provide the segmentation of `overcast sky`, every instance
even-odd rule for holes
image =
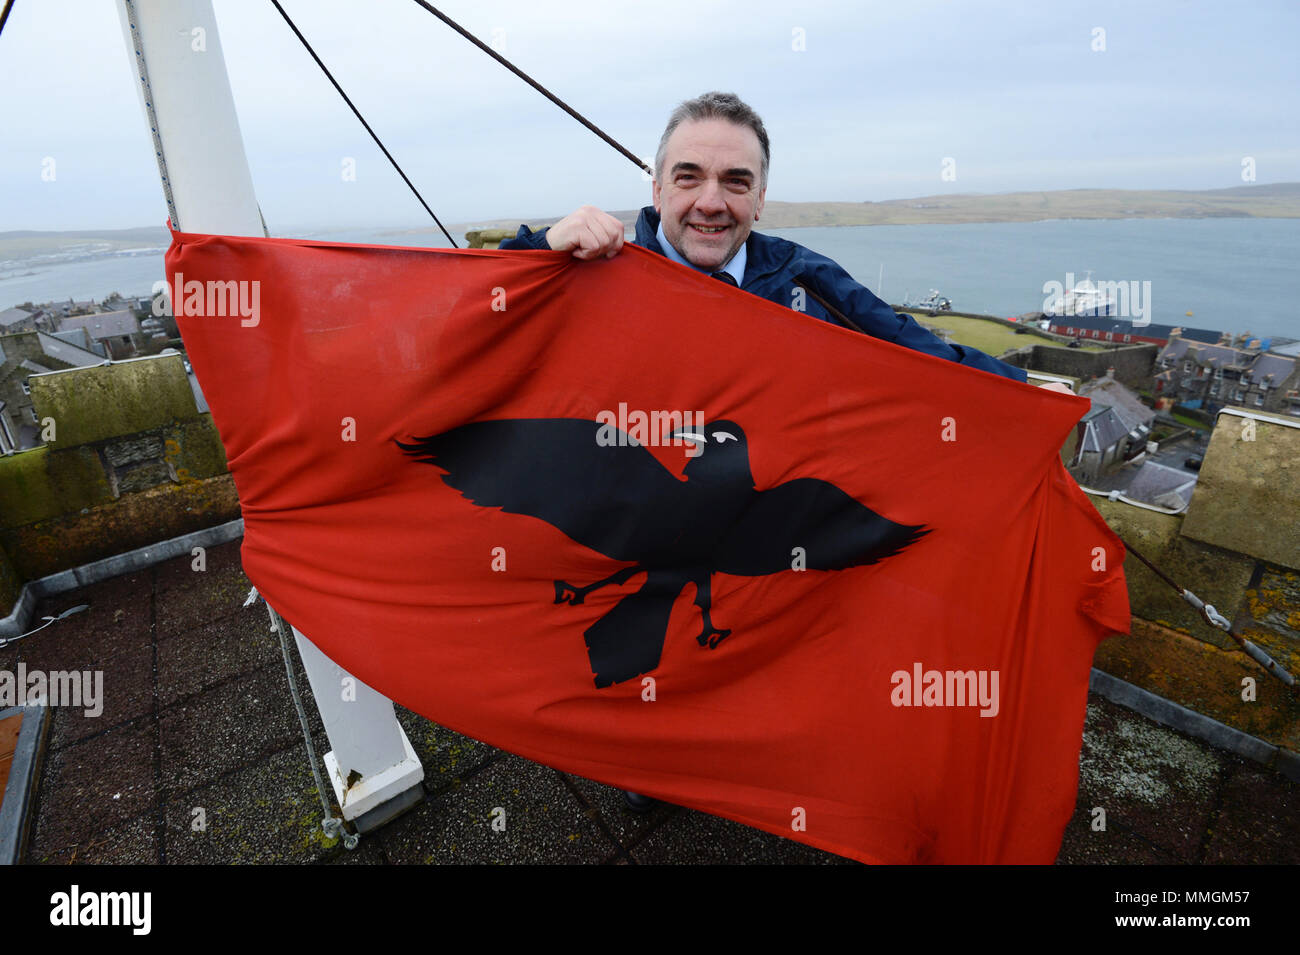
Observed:
[[[510,59],[639,155],[652,155],[668,113],[678,101],[710,89],[735,90],[764,116],[774,148],[768,200],[878,200],[952,192],[997,192],[1084,187],[1204,189],[1242,185],[1242,158],[1253,156],[1258,183],[1299,181],[1300,3],[1285,2],[868,2],[539,2],[535,0],[444,0],[440,8],[486,42],[496,39]],[[445,223],[565,213],[585,201],[614,210],[648,204],[650,185],[629,162],[410,0],[281,0],[284,6]],[[112,0],[17,0],[0,42],[0,230],[159,226],[167,219],[150,138],[134,89],[134,77]],[[426,215],[267,0],[216,0],[217,20],[258,198],[272,233],[312,228],[431,224]],[[343,157],[356,159],[356,182],[342,181]],[[40,178],[46,156],[58,163],[54,182]],[[955,159],[956,181],[941,179],[944,157]]]

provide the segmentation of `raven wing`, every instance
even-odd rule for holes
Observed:
[[[616,560],[639,562],[673,536],[674,518],[684,513],[685,486],[646,450],[619,431],[620,446],[600,445],[596,439],[602,425],[585,419],[549,418],[545,419],[504,419],[471,423],[434,436],[396,443],[407,453],[446,472],[442,479],[477,505],[538,518],[553,525],[575,541]]]
[[[872,564],[896,554],[929,532],[923,525],[902,525],[889,520],[863,505],[831,483],[803,477],[754,494],[753,503],[721,539],[712,565],[716,571],[733,575],[760,576],[793,569],[795,548],[802,548],[806,569],[837,570]]]

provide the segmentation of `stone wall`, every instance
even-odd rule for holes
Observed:
[[[0,458],[0,548],[6,557],[0,563],[0,616],[8,615],[24,582],[239,517],[239,507],[221,443],[209,415],[199,412],[179,355],[174,354],[31,376],[32,401],[40,419],[52,426],[53,436],[42,446]]]
[[[1234,632],[1257,644],[1293,675],[1300,676],[1300,515],[1300,419],[1291,419],[1298,427],[1259,421],[1227,412],[1219,415],[1189,508],[1183,515],[1168,515],[1097,497],[1090,498],[1111,527],[1177,583],[1211,604],[1233,624]],[[1249,658],[1229,635],[1211,627],[1169,586],[1130,554],[1124,564],[1135,622],[1132,636],[1111,638],[1100,645],[1095,662],[1099,668],[1295,753],[1300,751],[1300,698]]]
[[[1115,378],[1134,391],[1148,391],[1151,386],[1155,359],[1159,349],[1155,344],[1138,344],[1099,352],[1036,344],[999,356],[1001,360],[1021,368],[1072,377],[1085,381],[1106,376],[1107,368],[1115,368]]]

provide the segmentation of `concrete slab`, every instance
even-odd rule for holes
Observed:
[[[428,793],[435,794],[455,785],[457,780],[472,774],[501,753],[497,750],[479,741],[462,735],[395,705],[397,719],[422,765],[425,773],[424,786]]]
[[[513,864],[566,864],[603,862],[616,847],[584,813],[584,808],[562,783],[557,772],[507,753],[461,784],[440,794],[378,834],[388,858],[395,864]],[[500,829],[493,827],[494,818],[504,820]]]
[[[631,849],[631,856],[638,864],[677,864],[682,863],[715,865],[746,864],[857,864],[851,860],[721,818],[695,811],[685,810],[669,818]]]
[[[156,807],[159,795],[154,772],[156,730],[150,718],[141,718],[47,755],[34,811],[36,820],[28,853],[30,858],[50,857],[60,850],[89,843],[95,835]]]
[[[1207,864],[1300,864],[1300,783],[1286,782],[1279,784],[1275,774],[1264,769],[1244,764],[1235,769],[1224,786],[1219,816],[1209,831],[1203,861]]]
[[[86,836],[77,842],[56,851],[37,856],[30,853],[26,861],[35,864],[63,865],[154,865],[159,861],[158,832],[158,812],[151,810],[141,815]]]
[[[167,862],[181,864],[299,864],[323,861],[345,852],[340,840],[327,840],[321,828],[322,811],[304,746],[300,743],[247,764],[215,782],[170,798],[165,809]]]
[[[1081,755],[1079,805],[1089,810],[1098,806],[1106,810],[1107,826],[1136,833],[1183,864],[1196,861],[1226,774],[1225,758],[1210,747],[1102,699],[1090,702]]]
[[[266,613],[244,612],[179,632],[157,642],[157,687],[160,706],[164,707],[233,679],[246,676],[257,670],[276,664],[283,666],[279,639],[270,629]]]
[[[301,730],[292,702],[282,663],[277,662],[252,673],[238,677],[161,711],[159,718],[161,749],[161,785],[171,794],[215,781],[220,777],[301,741]],[[318,715],[308,700],[306,708],[314,733],[322,729]]]

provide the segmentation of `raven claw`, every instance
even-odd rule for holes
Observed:
[[[557,580],[554,583],[556,594],[554,604],[567,603],[574,605],[582,604],[585,595],[577,588],[563,581]]]
[[[715,629],[707,629],[697,637],[698,644],[702,647],[706,646],[710,649],[715,649],[725,638],[731,634],[732,630],[728,629],[719,630]]]

